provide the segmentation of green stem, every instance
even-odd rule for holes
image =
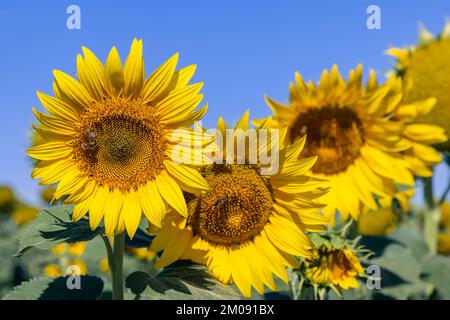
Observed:
[[[440,215],[439,208],[436,207],[433,194],[433,189],[432,178],[423,178],[424,188],[424,199],[427,211],[424,217],[424,237],[427,244],[430,250],[433,254],[437,252],[437,240],[439,229],[439,223]]]
[[[441,197],[440,200],[438,204],[441,205],[445,202],[447,196],[450,191],[450,180],[448,184],[448,185]]]
[[[124,294],[123,271],[123,262],[124,240],[124,233],[115,235],[114,240],[113,263],[114,267],[111,270],[112,274],[113,290],[113,300],[124,300]]]
[[[114,256],[110,241],[109,242],[109,238],[105,235],[101,235],[102,239],[104,242],[106,248],[108,261],[109,268],[111,273],[114,271],[112,271],[114,268]]]

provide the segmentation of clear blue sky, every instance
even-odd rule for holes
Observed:
[[[251,116],[258,117],[269,115],[269,110],[263,99],[264,93],[283,102],[287,99],[289,81],[293,79],[295,69],[299,71],[308,79],[317,80],[323,68],[328,68],[337,63],[343,73],[361,63],[376,70],[381,75],[393,65],[393,60],[382,53],[391,45],[401,46],[415,43],[417,38],[417,24],[422,21],[434,32],[439,32],[450,13],[450,0],[344,1],[240,1],[236,0],[218,1],[80,1],[3,1],[0,5],[0,37],[2,44],[0,54],[1,126],[0,183],[11,184],[25,199],[36,200],[37,182],[30,179],[31,164],[24,152],[28,143],[28,133],[32,116],[31,107],[39,105],[35,90],[51,93],[52,69],[60,69],[72,75],[75,71],[75,59],[84,44],[104,60],[111,46],[116,44],[121,55],[125,56],[134,37],[143,38],[147,70],[151,70],[176,52],[180,52],[180,65],[198,64],[196,80],[204,81],[205,100],[211,106],[203,124],[213,126],[220,115],[230,122],[236,120],[247,108],[251,108]],[[382,30],[370,30],[366,28],[366,9],[371,3],[381,6]],[[67,30],[66,25],[66,7],[74,3],[81,7],[81,30]],[[448,178],[448,173],[441,169],[440,182]]]

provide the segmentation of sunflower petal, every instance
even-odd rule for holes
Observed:
[[[124,74],[121,60],[117,50],[114,46],[110,52],[106,61],[105,66],[104,72],[108,88],[111,93],[118,93],[122,91],[124,84]]]
[[[162,171],[156,178],[156,182],[159,192],[165,201],[174,209],[183,216],[187,217],[188,215],[186,203],[181,190],[179,186],[172,177],[169,176],[166,172]]]

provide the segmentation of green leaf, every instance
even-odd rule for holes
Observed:
[[[419,263],[413,254],[410,249],[398,244],[393,243],[387,246],[384,251],[382,256],[371,260],[370,264],[376,264],[385,269],[395,274],[405,281],[412,282],[416,282],[420,277],[420,267]]]
[[[47,208],[41,211],[35,220],[25,227],[21,235],[19,243],[19,249],[15,256],[21,256],[28,250],[34,247],[41,249],[47,250],[63,242],[72,243],[84,241],[88,241],[92,239],[103,232],[103,228],[98,228],[94,231],[91,230],[87,219],[83,219],[75,223],[71,221],[71,214],[74,206],[65,205]]]
[[[389,236],[389,238],[399,242],[403,244],[409,248],[418,261],[421,261],[423,257],[427,255],[429,251],[429,249],[423,238],[423,236],[414,224],[414,220],[408,221],[398,228],[394,233]]]
[[[127,277],[125,285],[135,295],[135,299],[149,300],[162,299],[197,299],[202,300],[209,299],[232,300],[239,299],[239,295],[234,287],[224,285],[215,280],[205,267],[198,265],[183,262],[179,262],[164,269],[155,276],[152,276],[144,272],[138,271],[131,274]]]
[[[433,255],[424,260],[422,270],[424,280],[434,285],[434,286],[438,291],[440,298],[446,299],[450,299],[450,257],[448,257],[437,255]]]
[[[103,286],[103,282],[99,277],[86,275],[84,276],[80,276],[80,285],[78,290],[77,288],[69,289],[68,281],[71,284],[75,280],[69,279],[69,276],[53,278],[47,278],[43,277],[33,279],[16,287],[8,294],[2,300],[94,300],[102,294]]]
[[[426,293],[429,287],[427,284],[419,281],[412,283],[403,283],[398,285],[385,288],[382,289],[382,293],[387,296],[393,297],[400,300],[405,300],[410,298],[419,299],[427,299],[429,295]]]
[[[395,243],[387,245],[381,257],[371,259],[370,264],[375,264],[381,266],[381,290],[373,293],[380,294],[397,299],[409,299],[407,298],[427,299],[430,295],[432,291],[430,285],[421,279],[421,266],[414,252],[408,247]]]

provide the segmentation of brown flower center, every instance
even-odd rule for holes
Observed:
[[[260,176],[256,168],[243,165],[212,165],[204,169],[203,174],[212,189],[205,194],[188,198],[188,208],[189,214],[188,223],[192,228],[195,234],[215,245],[238,245],[250,240],[261,232],[269,220],[272,209],[272,194],[269,183],[264,177]]]
[[[117,98],[96,105],[84,113],[79,130],[79,134],[75,142],[75,158],[81,170],[89,173],[92,178],[102,185],[107,185],[111,189],[117,188],[122,191],[127,191],[132,188],[136,189],[140,186],[155,178],[162,169],[165,157],[166,141],[164,134],[164,129],[157,118],[148,107],[142,105],[137,101],[133,101]]]
[[[362,122],[356,113],[348,107],[325,107],[317,109],[310,109],[304,112],[299,115],[290,132],[292,141],[301,136],[307,134],[307,142],[303,154],[306,157],[318,155],[318,159],[316,164],[313,168],[313,172],[329,175],[338,173],[346,170],[349,165],[353,164],[360,154],[360,150],[364,143],[364,132]]]

